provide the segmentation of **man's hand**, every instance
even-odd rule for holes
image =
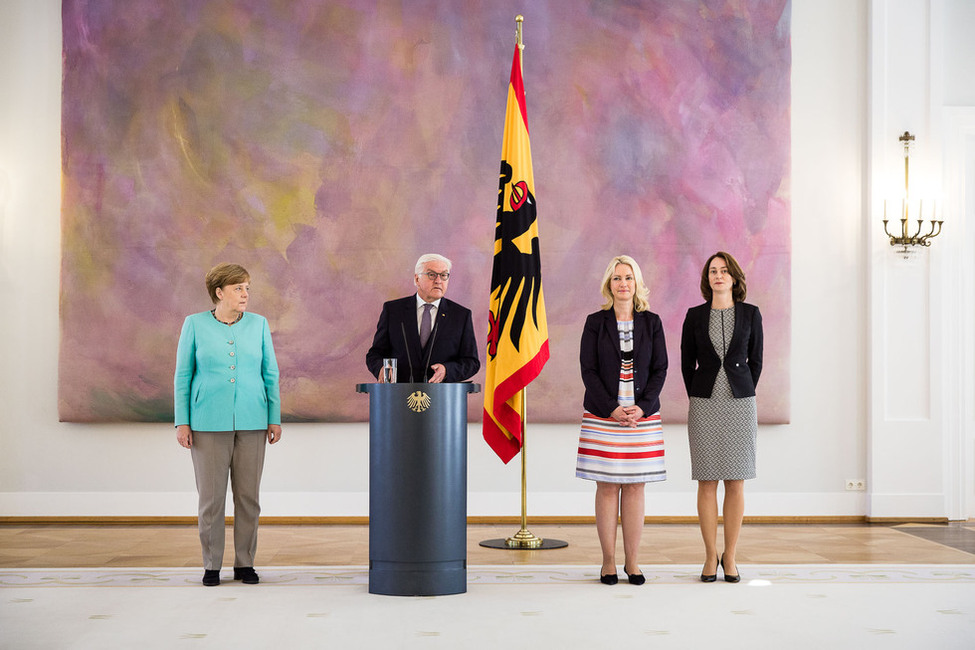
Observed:
[[[428,381],[428,383],[442,383],[444,379],[446,374],[446,370],[443,364],[433,364],[430,369],[433,370],[433,375]]]

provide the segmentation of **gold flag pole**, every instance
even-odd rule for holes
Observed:
[[[521,526],[519,531],[511,537],[487,540],[480,542],[480,546],[491,548],[518,550],[544,550],[568,547],[568,542],[561,540],[548,538],[544,539],[536,536],[527,529],[527,466],[526,455],[527,433],[527,409],[526,396],[527,392],[524,387],[521,391],[522,409],[522,437],[520,454],[521,458]]]
[[[527,529],[527,465],[526,456],[527,434],[527,415],[526,388],[522,388],[520,392],[522,405],[521,414],[521,426],[522,436],[520,453],[521,457],[521,523],[520,530],[514,535],[508,538],[487,540],[480,542],[480,546],[502,549],[523,550],[542,550],[567,547],[568,543],[562,540],[552,539],[544,539],[536,536]],[[516,43],[522,55],[524,48],[522,37],[522,24],[524,19],[521,14],[515,17],[516,25]],[[523,55],[519,58],[523,74]]]
[[[523,75],[523,58],[524,46],[522,38],[522,29],[524,18],[521,14],[515,17],[516,25],[516,43],[522,55],[520,58],[521,64],[521,71]]]
[[[508,548],[533,549],[541,547],[544,540],[536,536],[527,529],[527,468],[526,457],[527,429],[526,425],[527,419],[526,389],[522,388],[521,392],[522,408],[522,417],[521,424],[522,430],[521,459],[521,528],[514,536],[506,538],[505,543]]]

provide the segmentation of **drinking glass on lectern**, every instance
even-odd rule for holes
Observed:
[[[388,359],[383,359],[383,364],[379,379],[380,383],[397,383],[397,359],[393,358]]]

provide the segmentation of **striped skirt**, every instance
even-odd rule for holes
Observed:
[[[661,418],[659,412],[639,420],[636,428],[624,427],[612,418],[600,418],[585,410],[582,421],[577,458],[576,476],[584,479],[612,483],[645,483],[665,480],[664,445]]]

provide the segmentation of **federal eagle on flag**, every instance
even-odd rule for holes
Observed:
[[[542,287],[536,204],[521,58],[521,46],[516,44],[510,77],[502,149],[489,315],[483,425],[483,437],[505,464],[521,450],[525,403],[523,389],[537,377],[549,357],[548,334]]]

